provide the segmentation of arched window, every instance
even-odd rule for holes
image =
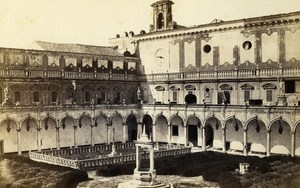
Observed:
[[[159,13],[157,17],[157,27],[158,29],[162,29],[164,26],[164,22],[163,13]]]

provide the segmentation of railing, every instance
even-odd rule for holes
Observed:
[[[80,168],[79,164],[77,160],[72,160],[59,157],[47,155],[41,153],[33,152],[29,152],[29,155],[30,159],[38,162],[42,162],[46,163],[51,164],[62,166],[68,167],[76,169],[78,169]]]
[[[222,70],[208,71],[190,72],[170,73],[152,74],[142,75],[122,74],[104,73],[82,72],[67,72],[56,70],[58,71],[50,70],[37,70],[15,69],[0,69],[0,77],[5,77],[28,78],[54,78],[77,79],[85,79],[108,80],[130,80],[137,81],[135,80],[150,81],[161,81],[184,80],[201,80],[224,79],[257,78],[270,78],[289,77],[293,76],[300,77],[300,67],[295,68],[268,69],[242,70]]]
[[[41,152],[42,154],[56,156],[60,156],[76,154],[84,154],[94,152],[98,152],[111,151],[112,149],[112,145],[97,145],[95,146],[81,147],[73,148],[69,148],[57,150],[45,150]],[[134,143],[130,142],[126,143],[116,143],[115,145],[116,149],[127,149],[132,148],[134,147]]]
[[[81,160],[77,160],[67,159],[56,156],[51,155],[51,153],[44,152],[40,153],[36,152],[29,152],[29,156],[32,160],[45,163],[58,165],[78,169],[85,169],[94,168],[99,166],[115,164],[119,164],[136,161],[136,155],[135,153],[123,155],[122,154],[114,156],[99,156],[99,158],[87,159]],[[163,157],[183,155],[191,153],[191,147],[185,147],[173,145],[167,147],[166,146],[167,150],[162,150],[154,151],[154,158],[159,158]],[[149,152],[139,154],[142,160],[149,159]],[[130,147],[134,145],[134,143],[129,143],[127,144],[120,144],[116,147],[125,147],[123,148]],[[92,148],[86,148],[88,150],[81,150],[83,151],[87,151]],[[66,150],[61,153],[67,152]],[[105,144],[104,147],[106,149]]]

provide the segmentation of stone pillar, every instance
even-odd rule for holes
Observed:
[[[223,146],[222,150],[225,154],[226,152],[226,128],[222,128],[222,134]]]
[[[123,134],[122,143],[126,143],[126,137],[127,131],[127,127],[126,123],[123,123],[123,127],[122,125],[123,130]]]
[[[37,133],[37,141],[38,151],[41,151],[41,134],[40,121],[38,122]]]
[[[205,127],[202,127],[202,150],[205,151],[206,149],[206,142],[205,131]]]
[[[153,142],[156,142],[156,126],[155,122],[152,126],[152,136]]]
[[[111,134],[110,127],[111,127],[110,124],[107,124],[107,144],[110,144],[111,142],[111,140],[110,137],[111,139],[110,134]]]
[[[153,144],[150,149],[150,157],[149,155],[150,159],[150,170],[149,168],[150,173],[153,173],[154,171],[154,153]]]
[[[91,127],[91,146],[94,146],[94,139],[93,136],[94,138],[93,134],[93,130],[95,126],[95,122],[92,122]]]
[[[74,147],[77,148],[77,134],[78,122],[79,121],[75,120],[75,125],[73,126],[74,128]]]
[[[137,135],[138,139],[139,137],[142,133],[142,128],[143,130],[142,123],[143,122],[137,122],[137,129],[138,127]]]
[[[243,149],[243,155],[247,156],[248,155],[247,148],[248,150],[247,145],[247,129],[244,129],[244,133],[243,137],[244,135],[243,140],[243,144],[244,142]]]
[[[270,147],[271,137],[270,132],[272,131],[268,130],[267,131],[267,146],[266,150],[267,148],[266,154],[267,152],[267,156],[270,156]]]
[[[139,150],[139,146],[136,146],[136,170],[139,170],[140,166],[140,161]]]
[[[187,125],[183,126],[184,130],[184,145],[187,146],[188,144],[187,131],[187,126],[185,126]]]
[[[17,139],[18,151],[18,155],[21,155],[22,154],[21,149],[21,132],[20,134],[21,129],[19,128],[15,129],[17,130]]]
[[[295,140],[296,142],[295,137],[295,131],[292,131],[291,134],[291,156],[294,157],[295,155]]]
[[[60,132],[59,131],[60,127],[56,126],[58,127],[55,127],[56,131],[56,144],[57,150],[60,150]]]
[[[171,144],[171,125],[169,123],[168,128],[168,144]]]

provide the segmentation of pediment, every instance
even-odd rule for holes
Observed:
[[[174,91],[179,91],[181,89],[175,86],[173,86],[169,88],[171,89],[169,90]]]
[[[165,88],[162,86],[156,86],[155,89],[157,91],[165,91]]]
[[[264,87],[262,88],[266,90],[267,89],[276,89],[277,88],[276,85],[270,83],[266,83],[268,84],[265,84],[261,87]]]
[[[231,86],[227,84],[224,84],[220,86],[220,89],[223,90],[232,90],[233,89],[232,86]]]
[[[241,89],[244,90],[253,90],[254,88],[254,87],[248,84],[245,84],[241,86]]]
[[[184,87],[186,88],[184,89],[189,90],[196,90],[196,88],[192,85],[188,85]]]

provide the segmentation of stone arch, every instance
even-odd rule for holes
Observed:
[[[222,123],[219,118],[214,115],[211,115],[207,117],[204,122],[205,122],[204,127],[205,127],[204,132],[205,130],[205,146],[209,146],[217,148],[221,148],[223,147],[222,134],[222,127],[223,129]]]
[[[243,151],[244,146],[243,145],[243,136],[244,130],[242,122],[234,116],[231,116],[224,121],[224,126],[226,130],[226,146],[227,144],[229,148],[228,149],[240,151]]]
[[[93,123],[93,121],[90,115],[88,114],[82,114],[78,119],[77,135],[78,136],[76,137],[81,139],[77,139],[77,144],[80,145],[91,145],[92,141],[91,132],[91,127]]]
[[[294,126],[294,129],[291,131],[295,133],[295,155],[300,156],[300,120],[296,122]]]
[[[101,113],[100,115],[95,118],[95,126],[93,130],[93,135],[94,143],[96,144],[103,143],[107,143],[108,135],[108,129],[109,119],[106,115]]]
[[[254,117],[249,118],[245,125],[245,129],[247,130],[247,150],[252,153],[261,153],[265,154],[266,153],[267,143],[267,137],[266,139],[267,133],[267,127],[263,120],[259,117],[258,116],[254,116]]]
[[[0,124],[0,131],[1,139],[5,140],[4,141],[3,145],[4,147],[4,153],[10,152],[14,152],[18,151],[17,131],[18,127],[18,123],[15,119],[8,117],[5,118],[7,119],[2,120]]]
[[[60,135],[60,146],[63,147],[67,147],[74,146],[74,129],[76,125],[77,127],[77,120],[71,116],[69,115],[67,115],[61,119],[59,127],[60,127],[59,131]]]
[[[145,124],[146,130],[147,135],[151,136],[153,139],[153,131],[152,127],[153,123],[153,117],[151,116],[152,115],[146,114],[143,116],[142,123],[144,126]]]
[[[136,116],[133,114],[131,114],[126,117],[127,132],[128,138],[127,140],[133,142],[131,141],[137,140],[138,131],[137,120]]]
[[[284,154],[290,154],[291,152],[291,127],[289,123],[285,120],[282,118],[276,118],[270,122],[269,131],[270,129],[270,151],[271,153]]]
[[[56,119],[52,116],[48,114],[47,116],[43,117],[42,121],[41,122],[41,148],[44,149],[50,148],[54,148],[57,146],[56,139],[56,135],[57,127],[59,127],[59,125],[57,125],[57,123]]]
[[[186,120],[187,134],[187,138],[190,146],[191,143],[193,146],[197,146],[202,144],[202,140],[198,137],[201,136],[200,128],[202,124],[201,120],[196,116],[194,114],[189,116],[188,116]]]
[[[111,142],[113,141],[117,142],[121,142],[123,138],[123,118],[121,114],[119,113],[115,113],[115,114],[111,116],[110,121],[111,125],[110,129],[111,127],[111,132],[110,139],[111,137]]]
[[[168,121],[166,117],[161,113],[161,114],[156,115],[155,119],[156,127],[156,141],[163,142],[168,142]]]
[[[189,93],[191,94],[187,94],[185,97],[185,102],[188,104],[196,104],[197,102],[197,96],[195,94]]]
[[[23,119],[21,122],[21,133],[20,131],[21,143],[20,141],[21,149],[22,151],[35,150],[38,148],[37,145],[38,147],[37,143],[41,141],[38,141],[37,138],[37,131],[38,125],[37,121],[34,117],[28,116],[24,118]]]
[[[174,143],[181,143],[185,144],[184,141],[185,138],[184,133],[184,119],[181,115],[177,113],[177,114],[172,115],[170,118],[171,138],[171,142]]]

